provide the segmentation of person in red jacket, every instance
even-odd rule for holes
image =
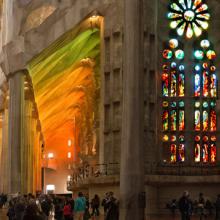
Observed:
[[[65,202],[67,203],[64,205],[63,211],[64,219],[67,220],[72,220],[73,219],[72,215],[72,211],[71,204],[69,202]]]

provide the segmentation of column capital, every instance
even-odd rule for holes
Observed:
[[[18,74],[22,74],[26,76],[27,74],[28,76],[28,70],[26,69],[22,69],[18,70],[14,72],[10,72],[6,75],[7,81],[11,78],[12,78],[16,75]]]

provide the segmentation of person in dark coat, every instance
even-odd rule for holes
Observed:
[[[44,220],[43,216],[40,213],[36,204],[32,203],[33,204],[29,204],[26,209],[24,215],[23,220]]]
[[[215,206],[216,204],[216,220],[220,220],[220,194],[218,194],[216,202]]]
[[[109,195],[109,199],[106,203],[107,208],[105,220],[119,220],[119,204],[116,198],[114,198],[114,196],[113,192],[110,192]]]
[[[100,201],[99,197],[96,193],[95,195],[91,202],[92,214],[90,215],[95,216],[93,215],[98,216],[99,216],[99,213]]]
[[[179,199],[179,203],[178,204],[181,215],[181,219],[184,220],[190,220],[190,217],[192,213],[192,204],[189,198],[189,194],[186,190],[183,194],[183,196]]]

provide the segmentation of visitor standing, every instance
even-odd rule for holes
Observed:
[[[86,205],[86,201],[85,197],[84,197],[82,192],[79,192],[78,196],[75,200],[74,206],[75,218],[76,216],[75,220],[83,220],[84,212],[85,214]]]
[[[98,195],[96,193],[95,195],[91,202],[92,214],[90,215],[95,216],[99,216],[99,211],[100,203],[100,199]]]
[[[72,220],[72,213],[71,204],[67,201],[64,206],[63,211],[64,219],[67,220]]]
[[[113,192],[110,192],[109,194],[109,198],[106,203],[107,209],[106,213],[105,220],[118,220],[119,218],[119,203],[118,201],[114,196]]]
[[[184,195],[179,199],[179,208],[181,215],[181,220],[190,220],[190,217],[192,213],[192,204],[189,198],[189,194],[188,191],[186,191],[182,194]]]
[[[218,194],[216,202],[216,220],[220,220],[220,194]]]

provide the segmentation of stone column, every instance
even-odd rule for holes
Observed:
[[[3,113],[2,111],[0,114],[0,177],[2,177],[2,164],[1,162],[3,161],[4,157],[3,153],[2,155],[3,150],[2,139],[3,125],[2,121]],[[3,182],[1,179],[0,184],[0,192],[4,191],[3,190]]]
[[[24,133],[23,120],[24,122],[24,77],[27,71],[23,70],[9,75],[9,122],[8,151],[9,167],[8,171],[9,177],[9,192],[12,193],[23,192],[22,186],[21,177],[22,168],[21,161],[21,154],[24,143],[23,139]]]
[[[29,193],[31,189],[30,184],[31,186],[32,182],[30,178],[31,174],[31,172],[33,172],[32,168],[30,165],[31,163],[29,162],[31,158],[30,153],[31,150],[30,150],[33,146],[33,142],[32,144],[31,139],[32,119],[32,113],[33,105],[32,100],[33,102],[33,97],[32,92],[28,86],[26,86],[25,89],[25,117],[24,136],[24,145],[22,159],[23,159],[22,168],[22,181],[24,188],[24,193]]]
[[[120,182],[120,220],[144,220],[145,193],[144,192],[144,147],[143,143],[144,139],[144,94],[143,75],[144,77],[143,58],[143,26],[142,22],[143,14],[143,5],[142,1],[136,0],[124,0],[124,36],[123,85],[123,97],[122,136]]]
[[[2,191],[3,193],[7,193],[9,192],[8,189],[8,166],[9,162],[8,157],[8,108],[5,108],[3,113],[2,130],[2,154],[3,156],[1,162],[1,167],[2,171],[1,173]]]

